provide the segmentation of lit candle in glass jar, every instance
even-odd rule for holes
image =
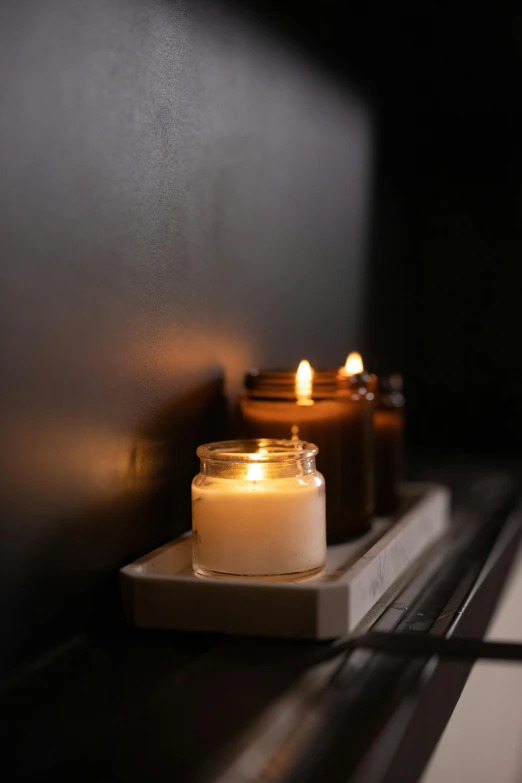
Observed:
[[[358,532],[366,532],[370,527],[374,512],[374,434],[373,427],[374,397],[376,378],[365,371],[361,355],[355,351],[348,355],[344,366],[340,368],[337,375],[340,395],[346,399],[348,413],[343,428],[342,456],[345,481],[346,481],[345,494],[349,501],[348,506],[349,528]]]
[[[381,377],[365,372],[361,356],[357,353],[350,353],[344,366],[340,371],[341,376],[350,376],[356,374],[365,378],[368,391],[367,397],[372,397],[374,401],[373,426],[374,434],[374,484],[375,512],[377,516],[390,516],[396,513],[399,503],[400,482],[402,474],[402,463],[404,418],[403,412],[404,398],[402,391],[402,376],[397,373]]]
[[[326,533],[324,479],[315,469],[316,446],[302,441],[258,439],[208,444],[196,450],[201,462],[201,472],[192,482],[193,566],[196,575],[224,577],[254,577],[259,579],[288,580],[311,576],[322,571],[326,558]]]
[[[373,407],[365,396],[364,379],[356,376],[339,377],[338,370],[314,371],[307,361],[303,359],[297,371],[252,371],[246,375],[246,394],[240,399],[238,428],[239,434],[248,437],[288,438],[295,431],[302,438],[319,446],[318,467],[326,479],[327,533],[330,544],[343,541],[369,530],[373,513],[372,419]]]

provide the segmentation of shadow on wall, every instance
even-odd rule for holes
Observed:
[[[184,532],[191,525],[190,482],[200,468],[195,452],[198,444],[223,437],[227,409],[223,388],[223,379],[219,378],[194,387],[152,418],[138,431],[128,454],[126,472],[117,495],[61,519],[45,537],[31,568],[25,572],[23,584],[19,583],[19,574],[8,569],[2,578],[8,580],[3,589],[11,594],[11,641],[3,648],[4,664],[12,665],[29,644],[33,651],[41,650],[57,638],[65,638],[94,624],[114,623],[119,617],[118,568],[147,551]]]

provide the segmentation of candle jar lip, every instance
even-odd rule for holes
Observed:
[[[252,438],[248,439],[229,440],[209,443],[199,446],[196,453],[200,460],[207,462],[220,462],[246,464],[265,463],[294,463],[298,461],[315,459],[319,448],[314,444],[297,439],[293,440],[287,439]]]
[[[244,381],[246,388],[254,389],[259,386],[268,385],[278,387],[283,387],[289,385],[293,388],[295,387],[297,371],[288,369],[277,369],[259,370],[255,368],[248,371],[245,375]],[[314,369],[312,378],[314,385],[335,385],[337,380],[338,371],[334,369]]]
[[[328,399],[344,393],[352,394],[358,392],[363,394],[375,391],[377,380],[376,376],[365,371],[355,375],[347,375],[341,367],[335,369],[326,369],[314,370],[311,386],[311,399],[317,401]],[[291,370],[262,370],[253,369],[245,374],[244,384],[247,395],[250,399],[265,400],[296,400],[296,372]]]

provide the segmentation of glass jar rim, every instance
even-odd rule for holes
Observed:
[[[230,440],[210,443],[199,446],[196,453],[201,460],[210,461],[242,463],[290,463],[307,459],[315,458],[319,450],[316,445],[302,440],[255,438],[249,439]]]
[[[245,374],[244,383],[245,393],[250,399],[267,400],[278,400],[292,401],[297,399],[296,392],[296,372],[292,370],[262,370],[252,369]],[[314,370],[313,378],[311,384],[310,398],[317,402],[345,393],[351,394],[361,389],[374,393],[377,380],[376,376],[364,370],[361,374],[347,375],[343,372],[343,368],[337,369],[324,369]]]

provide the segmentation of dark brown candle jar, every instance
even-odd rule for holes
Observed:
[[[373,515],[373,394],[368,392],[367,379],[364,375],[341,377],[337,371],[312,371],[308,364],[309,379],[299,380],[294,371],[253,371],[247,374],[245,381],[246,390],[239,403],[238,435],[245,437],[286,438],[295,436],[318,445],[317,467],[325,477],[328,543],[338,543],[367,532],[370,528]]]
[[[402,475],[404,408],[405,401],[402,390],[403,384],[401,375],[396,374],[378,378],[374,419],[375,441],[375,511],[378,516],[390,516],[396,513],[399,503],[399,492]]]

